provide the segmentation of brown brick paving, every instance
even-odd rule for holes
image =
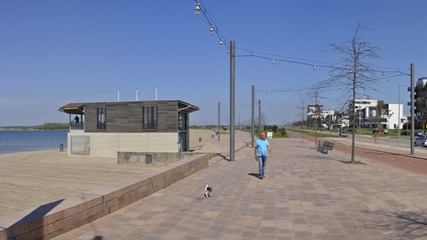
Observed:
[[[364,164],[345,164],[340,161],[348,160],[348,153],[333,151],[326,155],[316,152],[310,142],[301,143],[300,139],[272,139],[273,157],[269,159],[266,171],[267,177],[261,180],[252,175],[257,172],[257,165],[252,156],[252,149],[244,149],[236,154],[236,162],[221,161],[214,163],[210,167],[110,215],[60,236],[56,239],[100,240],[151,239],[342,239],[427,239],[427,204],[426,175],[401,169],[365,158],[359,158]],[[207,182],[215,188],[211,198],[203,198],[203,188]]]

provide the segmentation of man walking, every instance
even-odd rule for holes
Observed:
[[[254,152],[255,158],[258,162],[259,166],[259,178],[262,179],[265,177],[264,172],[267,159],[267,156],[272,157],[270,145],[268,140],[266,140],[266,134],[267,133],[263,132],[261,134],[261,138],[256,141]]]

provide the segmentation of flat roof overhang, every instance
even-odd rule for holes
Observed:
[[[69,114],[80,114],[84,115],[84,107],[86,103],[69,103],[59,108],[58,111],[60,111]],[[178,100],[178,112],[189,113],[200,110],[198,109],[200,108],[196,106],[182,101]],[[105,103],[109,103],[107,102],[102,102]],[[123,102],[121,103],[125,103],[127,102]],[[143,102],[145,101],[140,101]]]
[[[84,107],[85,103],[69,103],[59,108],[58,111],[59,111],[70,114],[77,114],[84,115]]]
[[[199,109],[199,107],[190,104],[182,101],[178,101],[178,112],[189,113],[196,111],[200,110]]]

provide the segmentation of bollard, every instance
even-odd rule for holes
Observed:
[[[153,161],[152,156],[151,154],[147,154],[145,157],[145,164],[152,164]]]
[[[64,151],[64,146],[65,145],[61,144],[59,146],[59,151],[62,152]]]

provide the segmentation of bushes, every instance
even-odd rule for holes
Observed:
[[[265,126],[264,127],[264,131],[267,132],[273,132],[273,136],[276,138],[277,137],[287,137],[285,126],[280,128],[276,125],[267,125]]]
[[[42,125],[37,127],[37,129],[50,130],[58,130],[67,129],[69,128],[69,124],[67,123],[45,123]]]

